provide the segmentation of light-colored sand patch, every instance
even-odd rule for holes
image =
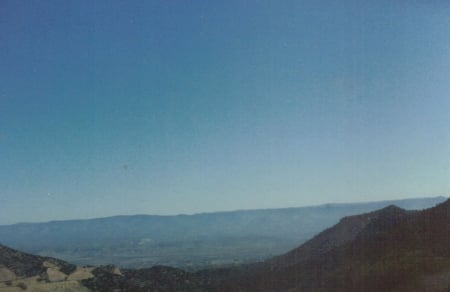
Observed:
[[[63,281],[67,279],[67,275],[61,272],[57,269],[51,268],[47,268],[46,275],[46,279],[51,282],[56,282]]]
[[[95,276],[90,272],[94,269],[93,268],[89,268],[77,267],[77,268],[74,272],[69,275],[67,279],[70,280],[78,280],[78,281],[91,278]]]
[[[15,280],[16,278],[16,274],[7,268],[3,266],[0,266],[0,282]]]
[[[43,280],[38,281],[39,277],[35,275],[35,277],[24,278],[13,281],[7,286],[5,283],[1,283],[0,292],[22,292],[26,291],[35,292],[89,292],[90,290],[82,285],[80,282],[73,280],[69,281],[51,282],[47,282]],[[19,287],[20,284],[23,288]]]
[[[25,291],[40,292],[87,292],[91,291],[87,288],[83,286],[77,281],[61,281],[63,282],[47,283],[40,283],[35,285],[29,286],[27,290]]]
[[[49,268],[59,269],[59,267],[53,263],[52,263],[48,261],[44,261],[42,264],[44,267]]]

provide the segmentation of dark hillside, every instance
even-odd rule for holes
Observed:
[[[307,260],[321,255],[335,248],[343,245],[355,239],[360,232],[365,229],[378,228],[380,232],[384,231],[390,226],[396,225],[400,220],[404,220],[408,214],[411,214],[415,211],[407,211],[392,205],[383,209],[365,214],[345,217],[336,225],[323,231],[316,236],[299,247],[283,255],[274,258],[266,262],[274,268],[278,268],[290,266],[303,262]],[[384,224],[373,224],[374,220],[375,222],[384,221]]]
[[[372,213],[345,218],[337,225],[325,231],[295,250],[261,264],[242,267],[238,269],[224,269],[216,272],[206,271],[204,275],[205,279],[209,279],[209,289],[216,291],[417,291],[444,291],[450,287],[450,200],[435,207],[419,212],[408,212],[393,206]]]
[[[29,277],[37,275],[46,271],[46,268],[42,265],[45,261],[49,262],[59,267],[62,272],[68,274],[75,270],[75,265],[70,264],[64,261],[53,258],[47,257],[43,257],[30,254],[18,251],[2,245],[0,245],[0,265],[2,265],[14,272],[17,276],[22,277]]]

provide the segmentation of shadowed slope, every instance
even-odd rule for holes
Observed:
[[[415,211],[407,211],[392,205],[383,209],[365,214],[345,217],[336,225],[323,231],[316,236],[299,247],[283,255],[274,258],[266,262],[274,268],[286,267],[301,263],[307,260],[321,255],[335,248],[345,244],[355,239],[357,235],[375,221],[384,220],[385,222],[381,227],[381,231],[386,230],[389,226],[391,227],[406,218],[407,214],[411,214]]]
[[[342,219],[339,224],[321,233],[300,247],[286,254],[260,264],[244,266],[238,269],[225,269],[213,272],[209,271],[203,275],[209,280],[209,289],[216,291],[416,291],[443,291],[450,287],[448,276],[450,272],[450,200],[435,207],[419,212],[407,212],[399,208],[391,206],[376,212]]]

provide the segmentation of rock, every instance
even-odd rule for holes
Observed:
[[[49,261],[44,261],[42,265],[47,268],[51,268],[58,269],[58,266],[55,264]]]
[[[47,280],[51,282],[54,282],[63,281],[67,279],[67,275],[61,272],[57,269],[53,268],[47,268],[46,275],[43,277]]]
[[[77,267],[77,268],[74,272],[69,275],[67,279],[70,280],[75,280],[79,281],[91,278],[95,277],[94,276],[91,272],[93,268],[87,268]]]

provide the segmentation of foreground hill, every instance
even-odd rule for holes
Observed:
[[[450,200],[433,208],[418,212],[408,212],[392,205],[379,211],[343,219],[335,226],[321,233],[300,247],[288,253],[259,264],[249,265],[238,268],[204,271],[199,274],[208,281],[208,291],[450,291]]]
[[[0,291],[10,292],[19,291],[52,291],[56,292],[61,291],[71,292],[80,291],[80,292],[89,291],[85,286],[81,284],[81,280],[87,279],[93,277],[90,268],[79,267],[54,258],[37,256],[25,253],[0,245]]]
[[[381,231],[385,231],[390,227],[397,225],[401,221],[406,219],[408,215],[415,213],[417,211],[407,211],[396,206],[391,205],[380,210],[360,215],[345,217],[336,225],[320,233],[312,239],[299,247],[285,254],[266,261],[266,263],[275,268],[285,268],[303,263],[312,258],[315,258],[333,250],[333,249],[348,243],[355,239],[361,232],[374,225],[374,222],[384,221]]]
[[[443,201],[444,197],[347,204],[331,204],[309,207],[210,213],[206,214],[167,216],[153,216],[149,215],[123,216],[84,220],[55,221],[46,223],[24,223],[5,226],[0,226],[0,242],[12,247],[32,253],[60,258],[81,265],[100,265],[111,264],[136,268],[157,265],[167,265],[186,268],[204,266],[234,264],[265,259],[292,249],[321,231],[337,223],[342,217],[376,210],[392,204],[407,209],[425,209]]]
[[[0,291],[10,292],[21,291],[48,292],[62,292],[115,291],[195,291],[202,290],[203,285],[198,278],[191,273],[175,268],[159,266],[145,269],[129,270],[121,270],[117,267],[111,265],[96,267],[84,267],[76,266],[55,258],[43,257],[25,253],[0,245]]]

